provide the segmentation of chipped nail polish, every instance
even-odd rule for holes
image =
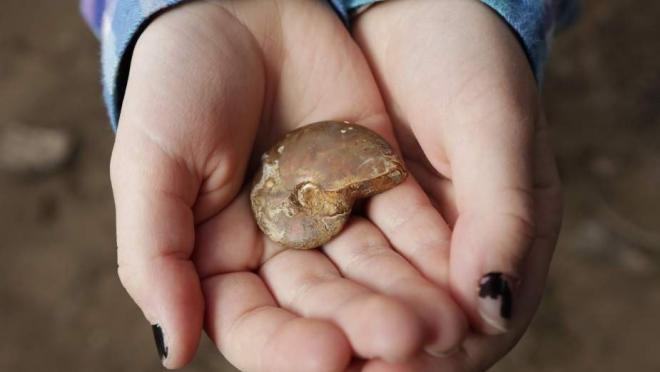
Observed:
[[[479,294],[478,307],[479,313],[482,319],[490,326],[494,329],[495,333],[505,333],[508,329],[508,323],[512,316],[512,304],[513,298],[512,287],[513,279],[499,272],[493,272],[485,275],[479,280],[478,296]]]
[[[165,344],[163,330],[159,324],[152,325],[152,329],[159,357],[162,361],[166,359],[168,355],[168,348]]]

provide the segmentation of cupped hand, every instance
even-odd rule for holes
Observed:
[[[369,62],[383,96],[408,168],[443,218],[425,215],[424,209],[405,199],[405,186],[374,197],[367,214],[390,239],[393,247],[404,256],[426,277],[441,287],[448,288],[467,316],[471,327],[465,341],[452,355],[439,359],[424,353],[403,364],[394,365],[379,361],[368,361],[364,370],[467,371],[484,370],[512,348],[525,331],[538,306],[559,231],[561,216],[560,186],[535,81],[521,45],[507,25],[488,7],[476,1],[451,0],[447,1],[418,0],[414,1],[387,1],[372,7],[357,19],[353,34]],[[418,220],[426,220],[427,228],[415,234],[393,234]],[[423,240],[441,233],[447,243],[440,248]],[[396,195],[399,205],[389,205],[381,200]]]
[[[156,18],[141,35],[134,50],[111,163],[111,176],[116,205],[119,276],[124,286],[154,327],[166,368],[182,367],[193,357],[203,327],[230,362],[244,371],[336,371],[363,365],[354,358],[382,364],[386,369],[426,351],[429,355],[442,355],[461,345],[467,329],[466,316],[448,290],[456,283],[474,288],[476,283],[452,282],[449,262],[451,229],[433,202],[438,200],[429,185],[439,176],[426,177],[411,166],[415,174],[402,185],[370,201],[366,218],[354,218],[339,237],[321,249],[310,251],[283,250],[261,235],[251,215],[246,191],[257,157],[287,131],[312,122],[331,119],[355,121],[379,133],[394,146],[398,146],[383,100],[363,53],[331,9],[321,1],[191,1]],[[412,149],[402,148],[407,158]]]

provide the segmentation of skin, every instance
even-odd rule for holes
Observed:
[[[534,79],[522,49],[510,30],[492,11],[476,1],[391,0],[373,7],[357,19],[352,36],[323,1],[193,1],[157,18],[140,36],[134,52],[111,163],[111,175],[117,215],[119,278],[151,324],[161,324],[170,355],[163,362],[167,368],[180,368],[193,359],[203,328],[233,365],[246,371],[481,371],[502,357],[523,334],[538,305],[561,222],[559,184]],[[353,218],[342,233],[319,251],[284,250],[264,237],[251,217],[247,185],[259,155],[285,133],[305,124],[330,119],[356,121],[379,133],[401,153],[410,173],[404,183],[369,200],[363,216]],[[514,316],[504,334],[484,323],[477,311],[477,284],[482,275],[497,270],[521,279],[515,293]]]

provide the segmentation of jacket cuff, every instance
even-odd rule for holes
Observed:
[[[184,2],[186,0],[88,0],[81,3],[84,17],[101,40],[101,57],[103,96],[113,130],[117,129],[118,120],[125,91],[132,52],[139,35],[153,19],[166,10]]]
[[[546,61],[553,32],[556,24],[564,25],[574,18],[577,6],[577,0],[528,0],[524,1],[514,0],[482,0],[480,1],[491,8],[504,19],[514,32],[521,44],[526,54],[535,77],[540,82],[543,76],[543,68]],[[334,9],[347,25],[350,25],[351,17],[363,11],[375,3],[383,0],[329,0]]]
[[[101,40],[101,56],[103,95],[113,130],[117,129],[118,120],[125,91],[133,49],[139,35],[153,19],[163,12],[187,0],[81,0],[81,10],[91,28]],[[531,0],[525,1],[503,0],[480,0],[495,11],[508,23],[519,39],[525,51],[537,81],[542,81],[543,67],[547,58],[550,41],[557,22],[563,23],[574,16],[576,0]],[[350,25],[351,16],[376,2],[386,0],[327,0],[346,24]]]

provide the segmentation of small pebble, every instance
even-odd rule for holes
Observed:
[[[36,127],[20,124],[15,124],[0,128],[0,171],[23,174],[28,173],[51,173],[62,169],[71,159],[75,151],[75,142],[71,134],[64,130],[55,128]]]

